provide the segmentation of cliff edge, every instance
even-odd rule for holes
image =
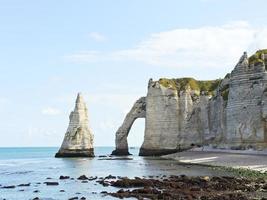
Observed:
[[[259,50],[255,54],[248,58],[247,53],[243,54],[232,72],[228,74],[222,79],[206,81],[199,81],[192,78],[169,79],[163,78],[157,81],[149,80],[147,96],[145,98],[145,107],[142,108],[145,114],[145,132],[144,141],[140,149],[139,154],[143,156],[162,155],[189,149],[196,146],[210,145],[216,148],[239,149],[246,149],[251,148],[259,150],[263,149],[267,147],[267,75],[266,71],[267,61],[267,50]],[[120,133],[125,132],[124,136],[116,134],[116,147],[122,147],[123,143],[127,142],[127,137],[130,129],[125,130],[120,130]],[[128,151],[128,145],[123,147]],[[124,137],[124,141],[119,139]]]

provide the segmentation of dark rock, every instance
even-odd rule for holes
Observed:
[[[76,200],[80,198],[77,197],[73,197],[71,198],[67,199],[69,200]]]
[[[109,182],[107,182],[103,180],[97,180],[99,181],[95,181],[97,182],[103,186],[105,187],[109,186]]]
[[[116,179],[116,176],[109,175],[104,178],[105,179]]]
[[[105,155],[101,155],[97,157],[102,158],[109,157]]]
[[[46,184],[48,186],[56,186],[60,184],[57,182],[44,182],[44,184]]]
[[[86,200],[86,198],[85,197],[81,197],[80,200]]]
[[[88,180],[88,177],[84,176],[86,175],[82,175],[76,179],[81,180]]]
[[[88,181],[84,180],[83,179],[82,183],[88,183]]]
[[[93,177],[89,177],[88,180],[91,181],[98,179],[97,178],[97,176]]]
[[[18,187],[27,187],[31,185],[32,184],[29,183],[25,184],[19,184]]]
[[[16,187],[17,186],[11,185],[9,186],[4,186],[1,188],[6,189],[12,189]]]
[[[71,177],[67,176],[62,176],[62,174],[59,178],[60,180],[69,179]]]
[[[55,154],[56,159],[57,158],[72,157],[95,157],[94,153],[94,149],[89,149],[79,150],[75,150],[65,149],[62,151],[60,151]]]
[[[133,155],[129,153],[128,149],[117,149],[113,151],[112,151],[111,155],[122,156],[124,156]]]
[[[166,155],[179,152],[180,151],[182,150],[176,149],[148,149],[140,148],[139,155],[140,156],[159,156]]]
[[[34,190],[33,193],[39,193],[39,190]]]
[[[35,198],[32,199],[34,200],[40,200],[40,198],[39,197],[35,197]]]
[[[119,198],[129,198],[131,197],[139,199],[185,199],[216,200],[244,200],[251,199],[247,196],[249,196],[253,193],[258,189],[263,189],[264,185],[262,184],[258,184],[257,181],[242,178],[226,177],[189,177],[185,175],[179,176],[171,176],[163,180],[157,179],[151,179],[139,178],[137,177],[134,179],[125,178],[110,182],[111,186],[122,188],[134,188],[133,190],[129,190],[121,189],[114,193],[106,193],[109,195]]]
[[[65,192],[65,190],[61,190],[58,192]]]

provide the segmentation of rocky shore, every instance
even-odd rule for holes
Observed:
[[[53,187],[61,193],[66,193],[69,191],[57,188],[64,182],[68,181],[72,184],[78,183],[100,185],[103,187],[103,191],[98,194],[102,197],[112,196],[110,197],[123,199],[123,198],[150,199],[156,200],[157,199],[166,199],[170,200],[175,199],[190,199],[213,200],[233,200],[231,199],[239,200],[256,199],[263,200],[267,200],[267,177],[250,178],[222,176],[223,177],[216,177],[203,176],[191,177],[184,175],[177,176],[175,175],[168,176],[166,175],[156,176],[138,177],[132,178],[109,175],[105,177],[90,176],[82,175],[76,178],[72,178],[69,176],[61,175],[60,177],[56,178],[47,177],[42,183],[24,183],[17,185],[0,185],[0,190],[13,190],[18,187],[21,192],[32,185],[44,185],[48,187]],[[71,196],[67,199],[72,200],[76,199],[87,200],[86,196],[77,192],[75,196]],[[35,200],[41,200],[42,198],[37,196],[41,191],[37,188],[32,192],[36,194]],[[91,194],[97,194],[93,190]]]
[[[230,200],[235,199],[235,200],[258,199],[267,199],[267,185],[266,180],[263,179],[251,180],[243,178],[225,177],[188,177],[184,175],[179,176],[162,177],[155,179],[150,177],[149,179],[136,177],[135,179],[131,179],[125,178],[112,182],[111,181],[111,186],[121,188],[123,188],[114,193],[106,193],[109,195],[119,198],[125,198],[134,197],[138,199],[190,199],[213,200],[223,199],[224,200]]]

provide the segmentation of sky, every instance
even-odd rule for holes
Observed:
[[[91,0],[44,0],[0,0],[0,139],[0,147],[24,146],[60,146],[68,125],[69,113],[73,110],[77,93],[81,91],[87,104],[89,112],[89,123],[95,137],[94,146],[115,146],[115,132],[122,123],[126,114],[137,99],[146,95],[148,78],[158,79],[162,77],[174,78],[185,77],[191,77],[204,80],[222,78],[232,70],[244,51],[250,55],[258,49],[267,48],[267,1],[263,0],[130,0],[99,0],[95,1]],[[138,119],[134,124],[128,140],[130,146],[140,146],[144,136],[144,119]]]

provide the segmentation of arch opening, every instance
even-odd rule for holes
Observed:
[[[144,139],[145,123],[145,119],[143,118],[140,118],[136,119],[132,126],[130,130],[127,138],[128,144],[129,153],[133,155],[138,155],[142,144]]]
[[[145,118],[146,114],[146,98],[144,97],[142,97],[136,101],[133,106],[129,113],[126,116],[124,120],[122,125],[119,128],[116,133],[116,139],[115,144],[116,142],[116,148],[112,153],[112,155],[122,156],[126,155],[130,155],[129,151],[127,138],[132,127],[132,126],[136,119],[141,118]]]

